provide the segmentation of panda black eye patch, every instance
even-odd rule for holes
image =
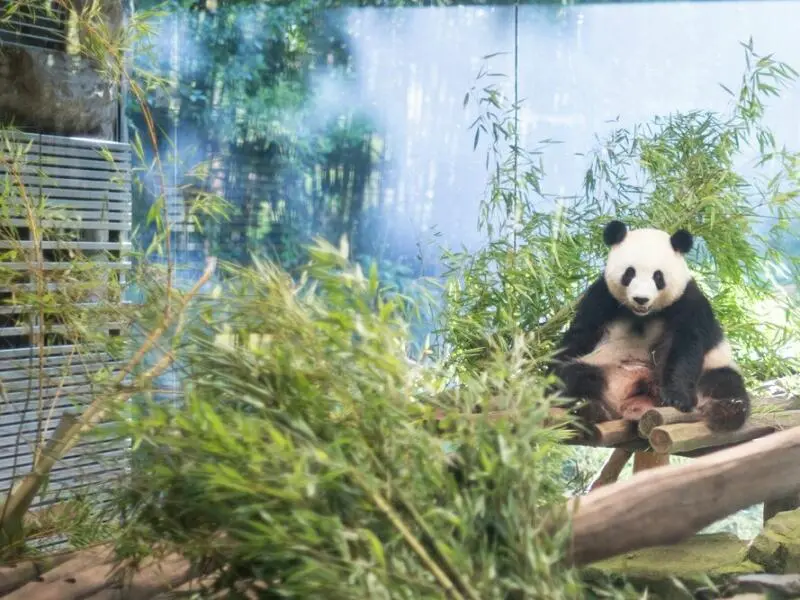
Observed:
[[[658,270],[653,273],[653,279],[658,290],[663,290],[665,286],[665,280],[662,271]]]
[[[636,275],[636,270],[632,267],[628,267],[622,277],[621,282],[622,286],[628,286]]]

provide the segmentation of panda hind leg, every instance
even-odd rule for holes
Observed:
[[[579,361],[573,361],[560,366],[555,373],[563,384],[560,388],[561,395],[574,401],[569,404],[575,415],[582,421],[588,424],[602,422],[613,418],[605,404],[605,397],[608,387],[608,379],[605,371],[600,367]]]
[[[714,431],[732,431],[737,430],[743,426],[750,414],[751,402],[742,377],[735,369],[728,367],[707,370],[701,376],[697,384],[698,407],[708,427]]]

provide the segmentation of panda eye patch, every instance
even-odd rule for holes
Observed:
[[[627,287],[631,282],[637,273],[633,267],[628,267],[622,277],[621,282],[622,285]]]
[[[665,286],[665,280],[662,271],[658,270],[653,274],[653,279],[658,290],[663,290]]]

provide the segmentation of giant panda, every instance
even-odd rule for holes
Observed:
[[[582,295],[573,318],[547,368],[560,382],[561,394],[572,401],[584,401],[577,416],[594,422],[625,417],[610,399],[615,381],[626,381],[618,371],[629,367],[634,375],[631,389],[626,389],[623,396],[641,395],[655,400],[656,405],[674,407],[683,412],[699,411],[710,429],[717,431],[736,430],[744,424],[750,413],[750,399],[728,342],[708,300],[692,277],[685,259],[693,244],[693,235],[681,228],[672,234],[653,228],[629,229],[623,222],[614,219],[605,226],[602,239],[609,249],[604,271]],[[636,375],[637,366],[647,366]]]

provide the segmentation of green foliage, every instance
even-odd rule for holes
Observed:
[[[132,436],[143,457],[127,500],[132,522],[119,544],[126,553],[147,552],[162,543],[229,569],[220,575],[219,587],[232,587],[235,581],[268,581],[270,597],[335,598],[444,598],[451,583],[462,598],[582,598],[575,572],[555,566],[563,551],[564,532],[558,532],[556,507],[562,506],[560,428],[542,425],[548,409],[539,378],[532,374],[522,352],[494,354],[481,376],[463,379],[461,389],[443,395],[444,374],[433,363],[422,367],[406,359],[408,300],[382,289],[375,269],[367,275],[346,261],[346,252],[321,243],[313,248],[303,278],[296,283],[275,265],[263,262],[250,269],[231,269],[229,286],[204,308],[202,322],[182,351],[189,368],[186,402],[179,407],[146,403],[131,409],[122,433]],[[498,407],[517,413],[516,426],[466,418],[469,406],[491,393]],[[441,412],[447,433],[438,433],[432,423],[434,412]],[[553,519],[555,537],[542,527],[547,516]],[[457,464],[461,486],[449,464]]]
[[[612,218],[624,219],[631,227],[650,226],[671,230],[685,226],[698,237],[698,247],[689,258],[700,284],[708,293],[748,377],[762,379],[777,376],[797,368],[797,357],[781,357],[780,345],[800,331],[795,300],[776,287],[778,273],[782,283],[797,281],[798,259],[775,246],[774,240],[784,238],[798,216],[797,155],[778,147],[762,120],[766,99],[773,96],[796,75],[790,67],[769,57],[758,57],[750,43],[745,46],[746,69],[729,115],[700,111],[658,117],[642,126],[614,131],[591,155],[580,197],[550,197],[540,190],[543,169],[536,153],[527,154],[516,147],[514,108],[504,109],[497,85],[486,86],[487,93],[478,98],[480,116],[476,122],[476,147],[480,136],[490,135],[487,164],[495,177],[484,205],[482,226],[491,237],[487,246],[477,253],[448,255],[450,274],[442,332],[456,366],[463,370],[479,370],[492,339],[507,342],[522,330],[532,336],[533,359],[541,360],[553,349],[581,291],[600,274],[605,250],[601,237],[602,226]],[[785,322],[764,322],[763,302],[785,312]],[[758,159],[747,176],[740,160],[755,150]]]

